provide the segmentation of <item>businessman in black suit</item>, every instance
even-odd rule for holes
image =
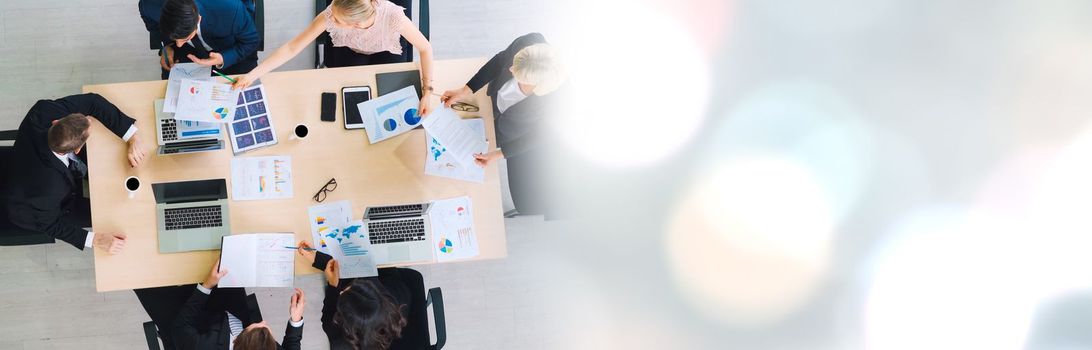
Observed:
[[[220,269],[218,261],[211,270],[205,282],[198,284],[192,294],[179,311],[171,327],[171,332],[175,348],[184,350],[195,349],[229,349],[229,343],[234,350],[271,349],[297,350],[301,348],[303,316],[306,301],[303,291],[297,288],[290,301],[290,318],[281,344],[277,344],[265,321],[253,320],[245,301],[245,291],[241,288],[216,288],[218,281],[230,271]]]
[[[170,70],[175,63],[190,62],[212,67],[226,74],[244,74],[255,68],[258,60],[257,51],[261,40],[253,16],[253,1],[235,0],[140,0],[137,5],[147,30],[160,33],[164,41],[160,59],[162,79],[167,79]]]
[[[66,242],[80,249],[87,247],[98,247],[112,254],[118,253],[125,246],[125,234],[118,232],[91,232],[80,228],[91,226],[89,200],[83,197],[83,181],[87,174],[86,157],[82,150],[90,134],[91,117],[129,144],[128,159],[131,166],[139,166],[146,153],[136,134],[135,121],[97,93],[70,96],[55,100],[40,100],[30,110],[21,124],[14,144],[12,164],[4,164],[4,170],[9,172],[0,203],[14,225],[30,230],[42,232],[49,236]]]
[[[447,107],[488,85],[486,92],[492,101],[498,150],[475,156],[477,165],[484,167],[501,158],[507,159],[511,191],[518,211],[522,214],[540,214],[546,211],[543,195],[544,190],[541,181],[542,164],[546,162],[543,146],[552,137],[542,120],[557,113],[557,107],[563,104],[562,86],[565,80],[565,73],[556,54],[540,33],[531,33],[518,38],[505,49],[493,57],[461,88],[447,91],[440,98]]]

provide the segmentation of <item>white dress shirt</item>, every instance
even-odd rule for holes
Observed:
[[[507,82],[498,90],[497,97],[497,106],[500,112],[503,113],[509,108],[527,98],[528,96],[523,93],[519,86],[518,82],[513,78]]]

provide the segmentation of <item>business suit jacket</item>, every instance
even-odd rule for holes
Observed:
[[[201,36],[210,47],[223,56],[225,70],[229,69],[242,61],[257,61],[257,51],[260,40],[251,12],[247,4],[240,0],[195,0],[201,18],[200,23]],[[150,32],[159,32],[159,21],[164,0],[139,0],[138,5],[141,17]],[[174,45],[172,40],[165,38],[164,45]]]
[[[14,146],[12,164],[4,164],[5,171],[9,171],[7,183],[3,192],[3,203],[12,224],[29,230],[40,231],[56,239],[62,240],[82,250],[86,241],[87,231],[65,218],[67,204],[82,197],[80,179],[73,177],[70,171],[47,146],[47,134],[52,122],[73,113],[79,113],[94,117],[115,135],[123,136],[135,120],[127,116],[103,97],[95,93],[70,96],[55,100],[40,100],[29,111],[20,126]]]
[[[175,347],[180,350],[201,349],[229,349],[230,327],[225,313],[219,312],[210,315],[204,312],[210,296],[194,288],[193,293],[179,311],[171,329]],[[278,347],[279,349],[296,350],[301,349],[302,327],[292,327],[289,321],[284,337]],[[244,328],[253,323],[248,319],[240,319],[243,323]]]

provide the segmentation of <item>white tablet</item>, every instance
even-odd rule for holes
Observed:
[[[371,95],[371,90],[370,86],[358,86],[354,87],[344,87],[342,90],[342,95],[345,129],[357,129],[364,128],[364,122],[357,106],[359,103],[370,100]]]

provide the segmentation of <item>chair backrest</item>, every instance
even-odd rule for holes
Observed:
[[[52,237],[40,232],[25,229],[18,227],[11,223],[8,217],[6,205],[3,201],[6,194],[0,192],[0,246],[11,246],[55,243],[55,241]],[[0,146],[0,164],[10,165],[14,154],[14,146]],[[0,167],[0,191],[5,191],[7,184],[9,167]],[[0,141],[14,141],[17,135],[17,130],[10,130],[8,131],[0,131]]]
[[[419,29],[427,40],[430,38],[430,23],[429,0],[418,0],[419,6],[417,20]],[[332,45],[328,32],[323,32],[316,41],[314,57],[315,59],[316,68],[320,68],[324,67],[322,54],[324,46],[328,46]],[[403,62],[413,62],[413,46],[403,37],[399,39],[402,49]],[[413,0],[389,0],[393,3],[404,8],[405,15],[412,20],[414,19],[413,12]],[[329,6],[332,0],[315,0],[315,15],[318,15]]]
[[[247,7],[250,12],[255,24],[259,37],[259,45],[257,51],[264,51],[264,41],[265,37],[264,32],[264,0],[241,0]],[[158,31],[149,31],[149,48],[152,50],[161,50],[163,39]],[[157,5],[156,7],[162,7],[164,0],[145,0]]]

